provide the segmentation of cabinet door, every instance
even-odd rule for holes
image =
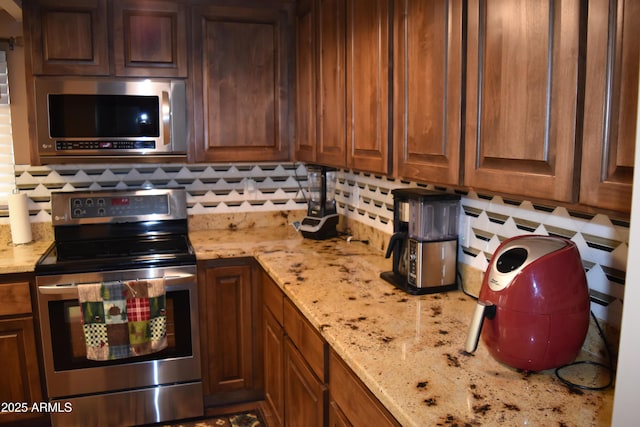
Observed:
[[[281,324],[277,322],[273,314],[265,306],[264,313],[264,361],[265,383],[265,401],[270,407],[273,416],[273,420],[277,426],[284,426],[284,420],[284,337],[284,330]]]
[[[580,194],[580,203],[625,212],[630,212],[638,99],[638,65],[640,57],[640,2],[632,0],[589,0],[586,62],[585,107]]]
[[[38,403],[43,400],[37,356],[33,320],[32,316],[7,320],[0,320],[0,359],[3,373],[0,377],[0,402],[29,404],[29,409],[33,403]],[[40,416],[43,414],[33,413],[5,412],[0,414],[0,423],[26,419]]]
[[[329,380],[331,407],[330,413],[331,417],[330,426],[363,426],[396,427],[400,425],[383,405],[355,375],[335,352],[330,351],[330,382]]]
[[[327,388],[313,373],[306,363],[303,357],[287,337],[285,343],[285,426],[293,426],[321,427],[325,425],[327,406]]]
[[[34,74],[103,75],[109,75],[109,62],[108,49],[109,45],[107,23],[107,0],[35,0],[31,2],[25,2],[25,19],[31,23],[24,28],[30,28],[30,35],[32,39],[32,65]]]
[[[317,148],[317,159],[318,163],[336,167],[345,167],[347,162],[346,107],[346,55],[345,51],[346,35],[346,0],[319,0],[317,13],[318,25],[317,41],[318,55],[317,95],[318,99]]]
[[[288,50],[292,15],[287,6],[264,2],[261,7],[221,6],[204,5],[193,8],[192,39],[194,66],[193,74],[194,122],[195,145],[193,154],[196,161],[228,162],[233,161],[280,161],[289,159],[290,124],[288,119],[290,95],[288,88],[290,61]]]
[[[401,0],[394,3],[394,142],[396,165],[396,175],[403,178],[436,183],[456,185],[460,183],[461,148],[462,70],[462,1],[458,0],[447,2],[432,0],[421,1]]]
[[[390,172],[389,158],[390,136],[389,103],[390,73],[390,34],[391,0],[347,0],[346,27],[347,41],[346,58],[347,130],[347,165],[351,168],[373,172],[386,173]]]
[[[113,41],[114,45],[114,63],[116,75],[125,76],[160,77],[187,77],[186,5],[177,2],[154,0],[139,1],[135,0],[119,0],[114,3]]]
[[[316,162],[316,118],[317,114],[316,101],[316,44],[315,29],[316,31],[314,4],[314,0],[303,0],[298,2],[296,16],[296,34],[295,38],[296,44],[296,121],[295,160],[312,163]]]
[[[468,24],[465,159],[465,173],[464,184],[470,187],[525,196],[563,201],[575,201],[574,183],[577,159],[575,155],[580,21],[580,0],[542,0],[533,2],[526,0],[469,0],[468,5]]]
[[[205,395],[205,404],[240,401],[252,396],[254,391],[262,389],[262,365],[261,352],[262,334],[256,332],[262,323],[262,314],[261,303],[256,295],[258,289],[253,283],[252,263],[233,261],[218,265],[214,263],[199,266],[199,307],[201,319],[201,347],[203,351],[203,387]]]

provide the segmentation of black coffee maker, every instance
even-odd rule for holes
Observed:
[[[337,236],[337,226],[339,217],[336,210],[335,191],[337,173],[336,169],[322,166],[309,165],[307,168],[309,195],[307,216],[302,221],[299,229],[304,237],[316,240],[322,240]]]
[[[392,190],[394,201],[394,233],[390,239],[386,254],[387,259],[393,255],[392,262],[393,271],[382,272],[381,278],[411,294],[424,294],[442,292],[457,289],[457,253],[458,235],[459,195],[428,190],[423,188],[405,188]]]

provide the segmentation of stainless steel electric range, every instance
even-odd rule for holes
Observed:
[[[154,189],[148,190],[57,192],[52,194],[51,210],[55,241],[38,262],[36,268],[37,299],[48,399],[62,409],[51,414],[53,426],[118,426],[154,423],[203,415],[202,389],[198,321],[195,253],[188,238],[186,195],[184,189]],[[109,356],[99,360],[87,356],[86,310],[78,297],[81,285],[130,283],[141,281],[162,280],[164,287],[163,313],[165,347],[158,351],[142,355]]]

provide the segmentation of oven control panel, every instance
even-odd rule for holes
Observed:
[[[186,196],[183,189],[165,190],[93,191],[73,193],[69,192],[52,193],[52,219],[54,225],[65,225],[87,223],[155,220],[166,219],[181,219],[186,218]]]
[[[156,214],[168,214],[169,208],[166,195],[134,195],[132,196],[115,196],[93,197],[85,197],[71,198],[71,218],[78,218],[113,217],[126,216],[132,216]]]

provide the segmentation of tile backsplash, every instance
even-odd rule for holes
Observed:
[[[302,217],[306,208],[306,166],[298,163],[256,164],[140,164],[16,166],[16,187],[29,196],[31,223],[50,223],[50,195],[52,191],[94,190],[182,186],[188,190],[189,215],[250,213],[254,215],[268,211],[298,211],[294,217]],[[504,239],[517,235],[531,233],[562,236],[573,240],[579,248],[586,271],[592,298],[592,309],[597,318],[604,320],[611,327],[620,328],[630,224],[612,220],[604,215],[587,215],[572,213],[561,207],[535,205],[528,201],[504,200],[500,197],[469,192],[461,197],[459,260],[462,266],[481,273],[485,270],[494,251]],[[431,186],[364,173],[342,170],[337,174],[336,199],[342,223],[356,238],[368,240],[373,247],[383,250],[393,229],[393,198],[390,190],[401,187]],[[9,224],[7,206],[0,206],[0,224]]]

